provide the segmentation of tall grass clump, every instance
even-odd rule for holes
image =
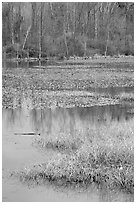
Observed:
[[[57,151],[57,150],[62,153],[64,152],[65,153],[75,152],[84,142],[82,135],[82,133],[80,131],[76,132],[75,130],[74,135],[68,132],[59,132],[47,135],[43,137],[43,136],[37,138],[36,137],[34,142],[35,146],[40,147],[42,149],[51,149],[55,151]]]
[[[82,184],[87,185],[94,182],[100,185],[105,185],[109,188],[118,188],[133,193],[134,187],[134,143],[133,132],[134,128],[133,119],[128,121],[116,122],[112,122],[106,125],[93,126],[88,129],[85,136],[77,134],[75,138],[78,140],[80,137],[80,143],[72,154],[62,154],[61,151],[56,154],[52,156],[52,159],[48,160],[43,164],[37,165],[33,167],[21,172],[20,175],[21,180],[26,181],[33,181],[37,183],[47,180],[63,184]],[[70,145],[71,139],[67,139],[65,144]],[[64,138],[59,142],[63,142]],[[76,143],[76,140],[73,141]]]

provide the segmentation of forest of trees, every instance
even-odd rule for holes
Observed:
[[[126,2],[76,2],[4,2],[2,5],[2,34],[3,52],[6,52],[7,56],[13,57],[16,51],[21,52],[21,56],[29,53],[30,57],[50,57],[56,56],[60,57],[67,56],[65,57],[74,56],[91,56],[95,54],[106,55],[117,55],[121,54],[126,55],[134,55],[134,3]]]

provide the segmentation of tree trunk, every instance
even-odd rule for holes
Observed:
[[[105,58],[107,55],[108,46],[109,40],[109,27],[108,29],[107,38],[105,51]]]
[[[85,39],[84,44],[84,55],[86,58],[87,50],[87,43]]]
[[[75,36],[76,23],[76,4],[77,3],[73,2],[73,11],[74,15],[73,22],[73,33]]]
[[[30,31],[31,27],[32,26],[29,26],[27,31],[25,39],[23,44],[22,51],[24,49],[28,35]]]
[[[39,60],[41,60],[42,48],[42,23],[43,11],[43,7],[42,9],[43,5],[41,1],[40,8],[40,20],[39,33]]]
[[[31,2],[32,13],[31,20],[31,34],[29,35],[31,35],[30,39],[30,43],[33,44],[34,40],[35,33],[35,29],[36,23],[35,24],[36,16],[36,2]]]
[[[27,57],[29,60],[29,49],[27,52]]]
[[[66,50],[66,57],[68,57],[68,46],[67,45],[66,32],[64,27],[64,39]]]
[[[66,51],[66,57],[68,57],[68,47],[67,42],[66,33],[67,23],[66,25],[67,21],[67,16],[66,16],[64,15],[63,29],[64,43],[65,43]],[[67,13],[65,14],[67,15]]]
[[[98,11],[99,7],[99,3],[97,3],[95,7],[95,37],[94,38],[97,42],[98,36],[98,17],[99,9]]]
[[[69,17],[68,6],[68,2],[66,2],[67,8],[67,30],[69,33]]]
[[[9,3],[11,4],[10,10],[11,20],[11,41],[13,45],[14,43],[14,27],[13,29],[14,25],[14,18],[13,7],[13,3]]]
[[[19,25],[18,38],[18,42],[20,45],[21,41],[21,24]],[[18,14],[19,12],[19,18],[21,18],[21,5],[19,3],[19,9]],[[21,3],[21,2],[20,1],[20,3]]]
[[[106,10],[107,14],[107,36],[105,37],[107,37],[105,51],[105,58],[107,55],[108,46],[109,40],[109,30],[110,24],[109,26],[110,22],[110,14],[109,16],[110,12],[110,5],[112,4],[107,2],[107,12]]]
[[[111,15],[113,11],[116,4],[116,2],[112,3],[107,2],[107,38],[106,42],[105,55],[106,58],[107,54],[108,46],[110,38],[109,32],[110,34],[110,22],[111,18],[110,20],[111,16]]]
[[[128,44],[127,34],[128,32],[127,25],[128,27],[128,14],[129,6],[126,5],[125,12],[125,25],[126,23],[125,28],[125,50],[127,51],[129,45]]]

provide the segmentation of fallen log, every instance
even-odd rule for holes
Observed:
[[[37,133],[29,132],[27,133],[14,133],[14,135],[23,135],[30,136],[39,135],[40,137],[40,133]]]

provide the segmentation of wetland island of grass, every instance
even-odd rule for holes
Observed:
[[[39,39],[45,43],[37,45],[39,50],[37,51],[34,43],[35,36],[31,32],[35,24],[26,31],[25,39],[18,38],[19,34],[11,32],[11,40],[20,40],[20,44],[13,46],[9,46],[5,45],[3,49],[4,58],[2,70],[2,175],[3,201],[13,202],[18,201],[96,201],[108,202],[117,201],[134,201],[134,60],[131,45],[127,51],[131,54],[127,56],[125,48],[121,51],[109,32],[109,45],[106,44],[106,49],[96,41],[93,45],[88,33],[84,36],[72,37],[70,33],[63,33],[63,41],[59,35],[59,28],[58,31],[58,43],[62,41],[62,47],[56,47],[60,44],[54,44],[50,37],[43,39],[42,31],[44,32],[43,20],[45,5],[47,10],[51,8],[50,15],[55,15],[61,3],[27,3],[13,3],[12,8],[10,3],[3,3],[3,15],[5,19],[5,25],[9,25],[4,14],[10,12],[13,8],[19,14],[20,10],[16,8],[29,10],[31,6],[33,13],[40,5],[41,18],[36,22],[41,22],[40,26]],[[132,3],[117,3],[105,3],[101,3],[101,8],[109,8],[114,14],[112,18],[116,18],[117,12],[123,12],[127,5],[130,12],[128,15],[132,12]],[[69,18],[63,22],[69,22],[69,29],[73,29],[70,19],[70,11],[72,3],[62,3],[67,5],[67,12],[69,12]],[[59,53],[63,48],[66,58]],[[115,50],[123,54],[115,56]],[[4,36],[3,41],[5,44],[8,37]],[[80,12],[78,5],[74,4],[75,8]],[[57,29],[54,24],[53,32]],[[71,53],[76,52],[77,57]],[[94,6],[100,6],[98,2]],[[20,47],[23,41],[23,48]],[[50,50],[48,44],[50,41]],[[14,20],[11,25],[15,24]],[[87,6],[91,6],[90,2]],[[82,10],[85,12],[87,8]],[[3,27],[4,31],[7,27]],[[78,43],[81,39],[82,43]],[[80,3],[84,5],[87,3]]]

